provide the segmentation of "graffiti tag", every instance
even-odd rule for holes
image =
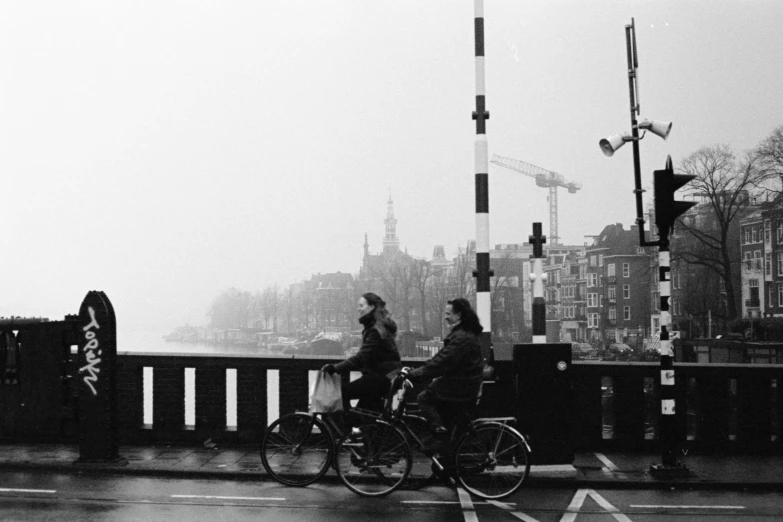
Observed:
[[[99,342],[92,328],[101,329],[95,317],[95,310],[91,307],[87,307],[92,321],[83,328],[85,338],[87,341],[84,347],[85,357],[87,364],[78,370],[81,372],[87,372],[88,374],[84,376],[83,380],[91,390],[94,396],[98,394],[93,384],[98,381],[98,373],[100,373],[100,366],[102,350],[99,347]]]

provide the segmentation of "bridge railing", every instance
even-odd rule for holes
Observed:
[[[211,437],[215,441],[254,443],[260,440],[263,429],[278,416],[294,410],[307,410],[310,381],[321,365],[340,359],[334,356],[278,357],[122,352],[117,357],[117,370],[119,439],[121,443],[170,442],[199,443]],[[783,379],[783,365],[692,363],[676,363],[676,412],[679,436],[684,449],[734,451],[783,451],[781,420],[783,416],[783,398],[780,390]],[[659,388],[660,368],[657,363],[574,361],[572,365],[572,431],[576,449],[596,451],[617,447],[657,450],[657,431],[660,402]],[[521,400],[537,400],[533,397],[516,398],[516,379],[511,362],[499,361],[496,383],[486,387],[478,415],[518,415]],[[78,408],[51,408],[53,418],[39,423],[41,434],[27,423],[23,440],[77,440]],[[73,364],[67,379],[73,389],[81,382]],[[408,366],[421,365],[425,358],[403,359]],[[0,402],[15,400],[7,392]],[[13,433],[6,431],[0,437],[14,439]],[[525,419],[519,418],[519,424],[524,431]],[[4,409],[10,415],[16,408]]]

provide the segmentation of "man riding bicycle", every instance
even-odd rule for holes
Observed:
[[[440,351],[422,366],[411,371],[408,376],[412,380],[434,379],[417,397],[419,407],[426,418],[433,436],[426,444],[427,449],[435,452],[446,439],[453,416],[453,412],[459,409],[471,408],[475,405],[480,393],[484,364],[479,337],[483,329],[478,317],[468,301],[462,297],[447,301],[444,318],[451,331],[444,340],[444,344]]]

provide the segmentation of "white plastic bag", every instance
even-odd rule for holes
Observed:
[[[341,377],[337,373],[330,375],[320,370],[317,374],[315,382],[310,394],[310,413],[330,413],[344,410],[343,409],[341,386]]]

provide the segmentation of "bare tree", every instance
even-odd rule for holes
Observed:
[[[433,269],[431,263],[423,259],[416,259],[411,266],[412,272],[412,283],[419,294],[419,307],[421,318],[421,323],[422,333],[426,334],[428,330],[427,323],[427,292],[428,282],[433,275]]]
[[[763,141],[756,148],[755,152],[758,157],[760,169],[761,167],[767,176],[773,177],[778,181],[783,183],[783,125],[778,127]]]
[[[239,290],[235,288],[230,288],[222,292],[218,297],[213,300],[208,313],[210,317],[210,326],[213,328],[233,328],[246,327],[251,307],[252,295],[248,292]]]
[[[677,225],[686,233],[674,239],[672,250],[678,258],[689,264],[702,266],[718,275],[723,284],[726,295],[727,319],[732,320],[738,316],[739,282],[739,220],[745,213],[750,205],[751,193],[763,180],[765,173],[759,168],[758,155],[750,152],[745,153],[739,157],[726,145],[716,145],[709,147],[704,147],[683,160],[678,169],[678,173],[696,176],[690,186],[694,195],[701,200],[700,204],[689,212]]]

